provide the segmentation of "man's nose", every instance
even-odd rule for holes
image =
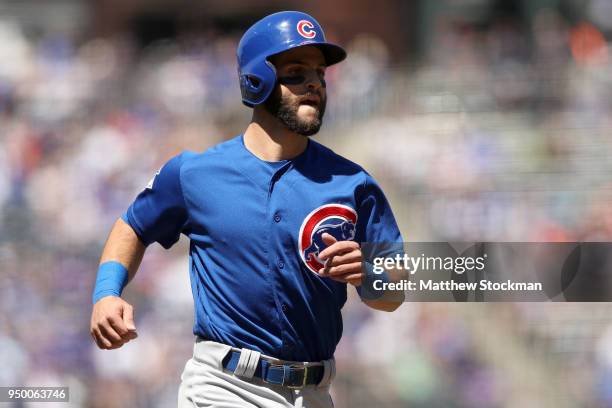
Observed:
[[[321,88],[325,88],[326,84],[325,79],[320,77],[315,71],[314,73],[310,73],[306,78],[306,85],[309,90],[317,90]]]

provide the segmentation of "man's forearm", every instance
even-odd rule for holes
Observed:
[[[373,309],[381,311],[392,312],[396,310],[404,302],[398,301],[392,301],[372,300],[362,299],[363,302],[368,306]]]
[[[131,226],[126,223],[120,218],[116,222],[113,227],[105,244],[100,260],[100,264],[111,261],[115,261],[121,263],[128,271],[130,281],[134,277],[139,267],[146,249]]]
[[[405,300],[405,295],[403,291],[393,291],[385,290],[381,295],[379,299],[368,299],[362,298],[362,301],[368,306],[376,310],[391,312],[396,310]],[[409,274],[402,270],[395,269],[386,269],[387,279],[390,282],[400,282],[401,280],[409,278]]]
[[[132,228],[121,219],[118,219],[112,228],[101,255],[98,273],[93,295],[93,305],[90,327],[90,332],[97,345],[102,349],[114,349],[137,337],[133,307],[120,297],[123,288],[135,275],[139,267],[146,248],[140,240]]]

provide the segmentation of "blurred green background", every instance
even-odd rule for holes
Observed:
[[[240,104],[234,49],[243,31],[257,19],[277,10],[296,9],[311,13],[324,27],[329,40],[347,47],[349,59],[328,71],[329,104],[323,129],[316,139],[367,168],[383,186],[407,241],[611,241],[612,231],[612,68],[609,42],[612,37],[612,2],[608,0],[389,0],[371,1],[101,0],[0,0],[0,385],[70,385],[72,407],[175,407],[180,374],[192,350],[192,300],[188,281],[187,242],[184,236],[169,252],[154,244],[147,252],[139,274],[123,293],[135,307],[139,339],[114,352],[96,350],[88,334],[91,291],[102,246],[111,226],[167,158],[185,149],[201,151],[244,130],[251,111]],[[336,407],[612,407],[612,309],[607,303],[405,304],[392,314],[374,312],[361,304],[353,292],[344,310],[345,334],[337,349],[338,375],[332,390]]]

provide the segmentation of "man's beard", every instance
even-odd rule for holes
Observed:
[[[266,110],[272,115],[279,119],[290,131],[303,136],[312,136],[318,132],[322,124],[322,120],[325,112],[326,104],[326,100],[322,95],[318,94],[320,101],[317,107],[317,116],[312,120],[303,120],[298,115],[298,110],[300,106],[299,100],[302,99],[297,97],[295,103],[288,97],[283,97],[278,87],[267,100],[263,104]],[[306,94],[302,98],[307,96]]]

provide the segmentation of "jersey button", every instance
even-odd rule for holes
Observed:
[[[278,265],[279,268],[282,269],[284,268],[285,264],[282,260],[279,260],[277,265]]]
[[[279,214],[275,214],[274,216],[274,220],[277,224],[278,223],[281,221],[281,216]]]
[[[283,303],[281,306],[281,308],[283,312],[287,312],[288,308],[286,304]]]

